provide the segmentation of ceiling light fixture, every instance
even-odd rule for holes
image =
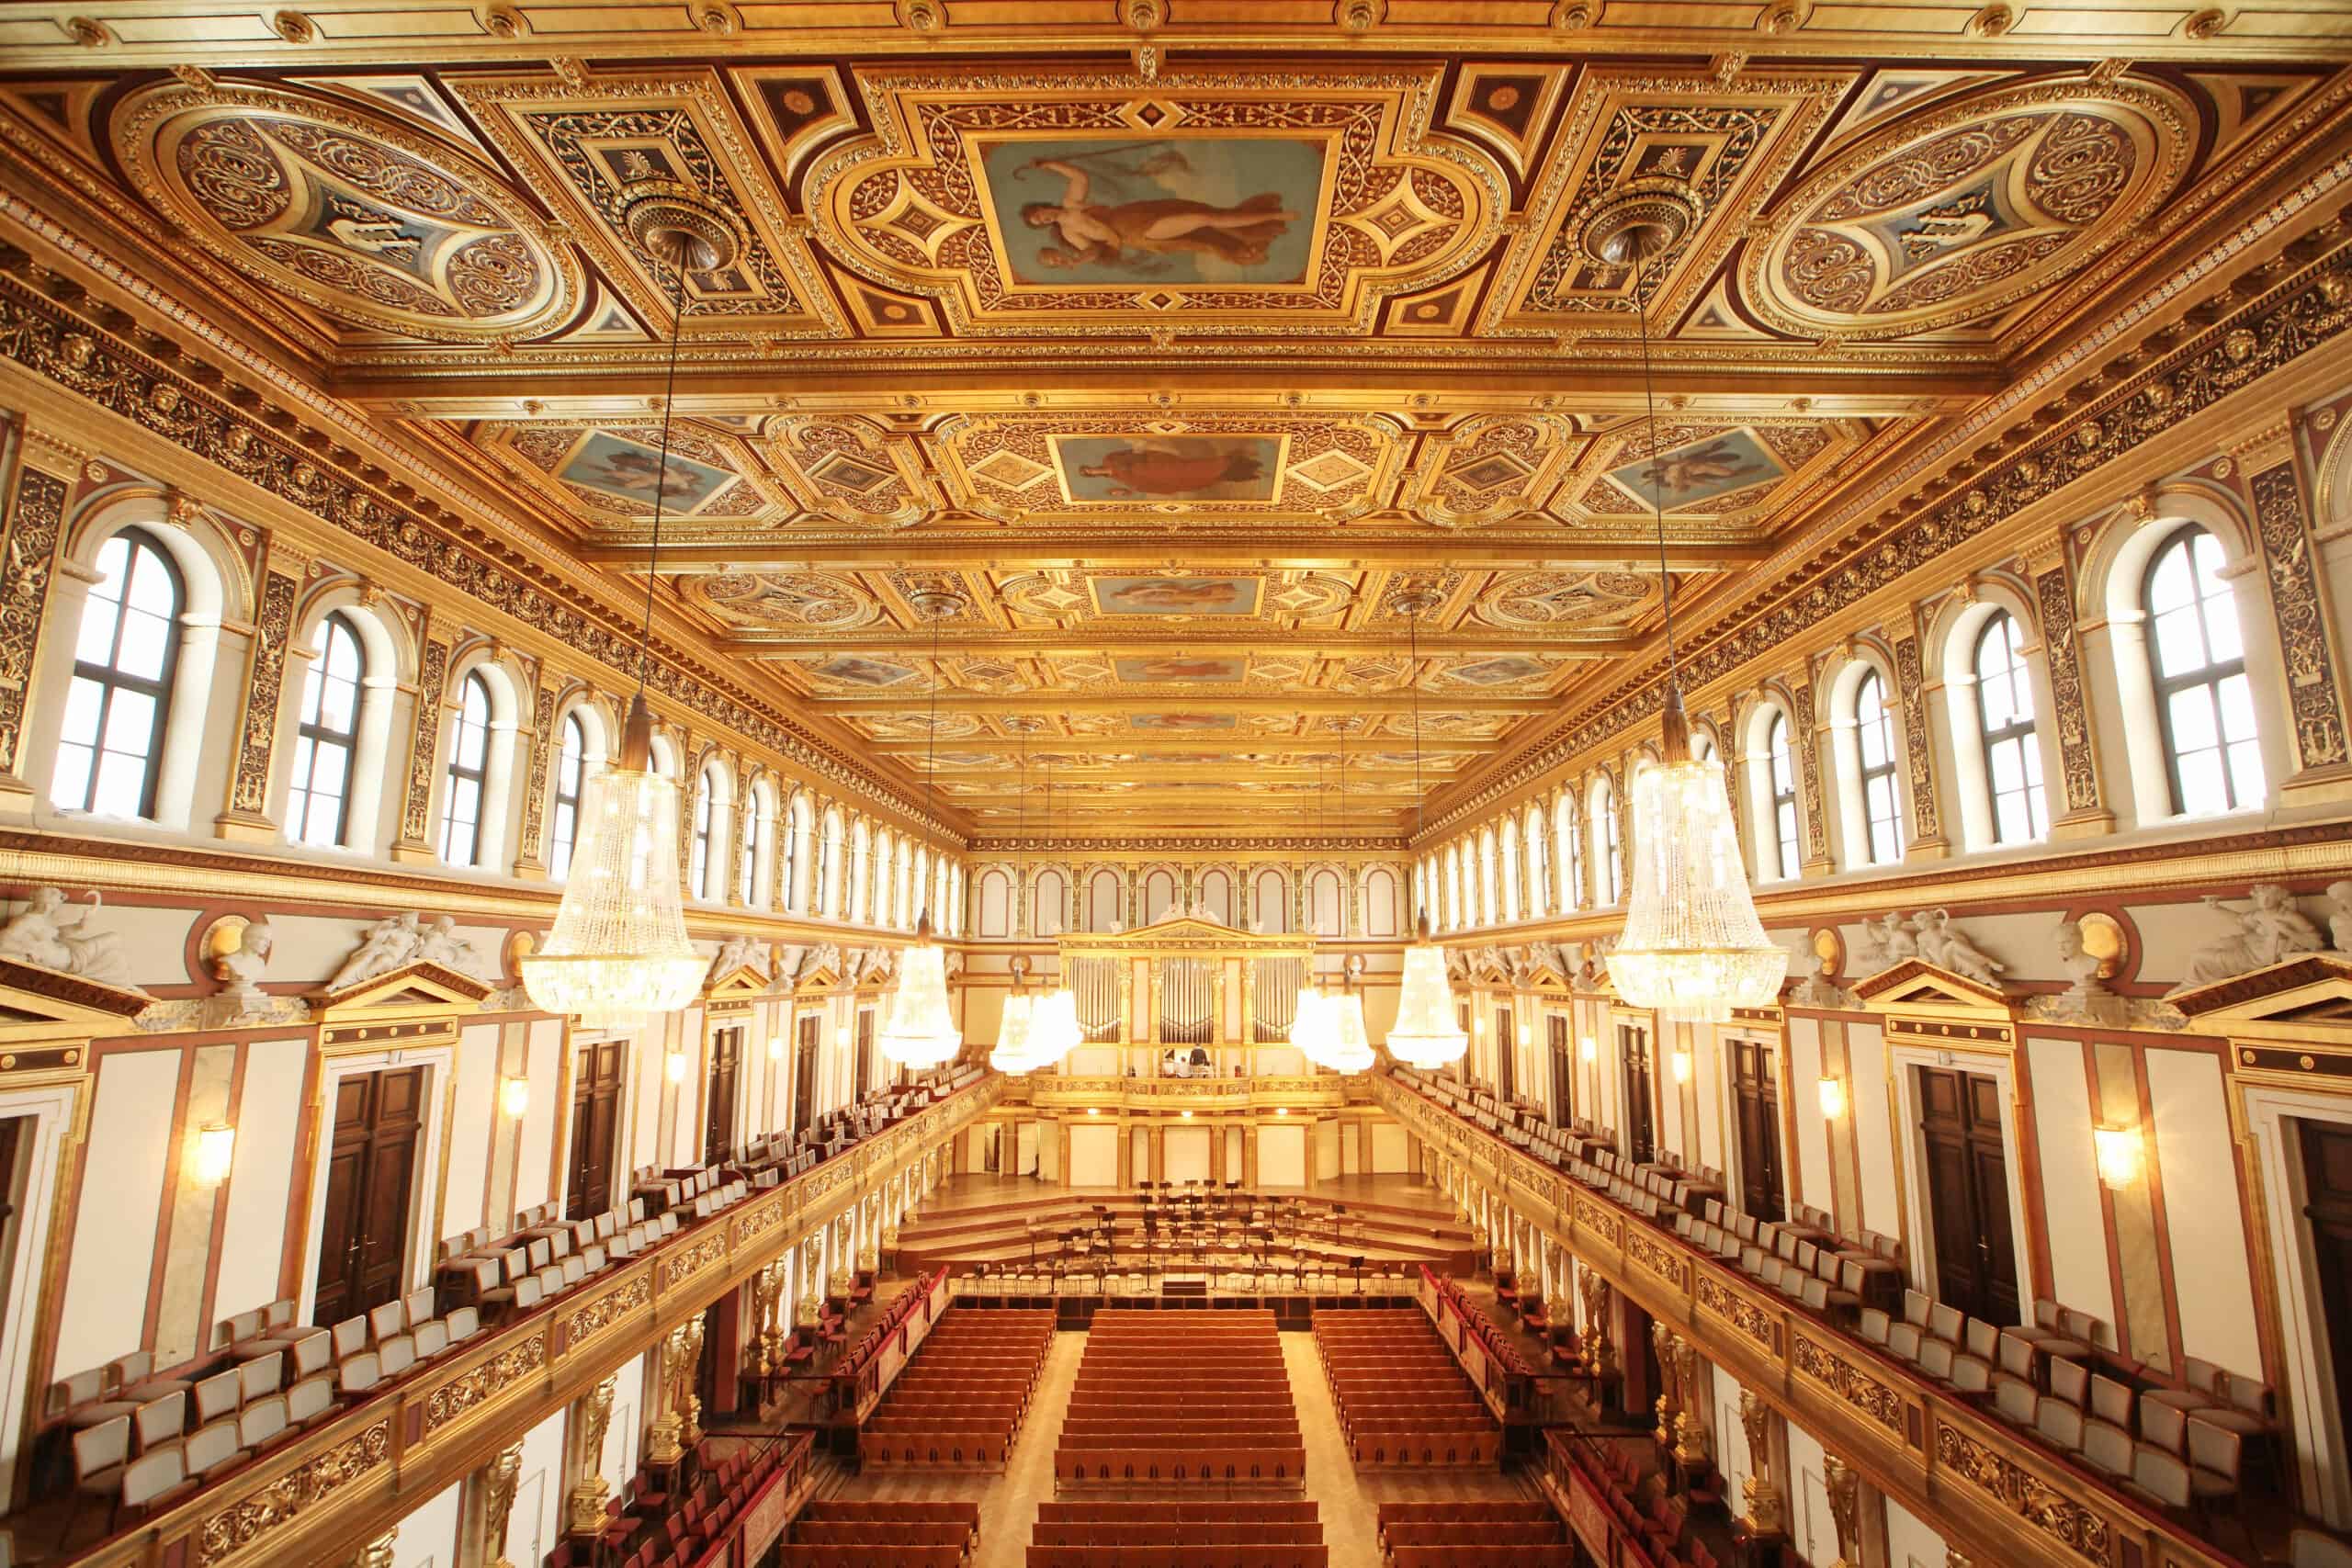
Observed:
[[[1444,952],[1432,942],[1430,917],[1416,895],[1415,940],[1405,949],[1396,1017],[1385,1040],[1389,1052],[1410,1066],[1427,1070],[1458,1061],[1467,1049],[1468,1036],[1459,1026],[1446,973]],[[1422,830],[1425,807],[1421,784],[1421,728],[1419,700],[1418,626],[1421,616],[1438,601],[1435,592],[1417,588],[1392,598],[1392,607],[1409,616],[1408,682],[1411,695],[1416,806],[1416,840]]]
[[[1649,469],[1645,478],[1655,520],[1668,667],[1661,710],[1661,763],[1636,774],[1633,782],[1633,868],[1625,923],[1606,966],[1622,999],[1667,1020],[1699,1023],[1726,1021],[1735,1007],[1764,1007],[1776,998],[1786,969],[1787,953],[1768,939],[1756,911],[1739,850],[1721,761],[1692,757],[1679,683],[1663,507],[1658,430],[1644,281],[1645,267],[1689,231],[1694,210],[1679,186],[1648,181],[1600,209],[1583,229],[1585,249],[1606,265],[1632,268],[1645,384]]]
[[[698,993],[708,965],[688,941],[684,919],[677,847],[678,786],[651,766],[652,719],[645,696],[658,558],[664,512],[688,273],[721,267],[740,250],[739,231],[728,216],[666,185],[639,194],[624,210],[624,224],[643,251],[670,265],[676,277],[637,678],[615,763],[594,773],[582,784],[578,840],[553,927],[544,946],[517,963],[525,988],[537,1008],[574,1017],[587,1029],[607,1029],[684,1008]]]
[[[954,1058],[962,1045],[962,1032],[955,1025],[944,982],[944,952],[933,937],[934,928],[929,905],[931,886],[937,879],[926,874],[916,894],[922,899],[915,928],[915,942],[904,951],[892,987],[885,999],[887,1021],[876,1040],[885,1057],[913,1071],[935,1067]],[[940,634],[944,619],[962,610],[966,600],[953,592],[935,588],[910,595],[913,607],[931,621],[933,631],[924,810],[921,830],[930,838],[936,785],[937,698],[940,681]]]

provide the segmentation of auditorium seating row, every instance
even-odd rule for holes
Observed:
[[[640,1468],[626,1491],[607,1500],[603,1530],[592,1537],[568,1537],[543,1559],[544,1568],[589,1568],[590,1563],[614,1568],[680,1568],[700,1562],[736,1528],[745,1508],[787,1458],[787,1444],[774,1442],[713,1461],[707,1445],[696,1450],[701,1479],[690,1489],[673,1495],[657,1473]]]
[[[933,1327],[857,1433],[861,1464],[873,1467],[1001,1469],[1024,1417],[1055,1330],[1051,1312],[957,1310],[949,1312]]]
[[[1376,1533],[1383,1551],[1393,1568],[1573,1568],[1578,1553],[1569,1541],[1566,1528],[1547,1501],[1533,1500],[1434,1502],[1385,1502],[1379,1505]]]
[[[1042,1503],[1027,1555],[1028,1568],[1329,1568],[1317,1507],[1312,1501],[1253,1500],[1189,1503],[1098,1501]]]
[[[1649,1452],[1646,1443],[1578,1438],[1571,1445],[1575,1461],[1597,1481],[1606,1506],[1624,1534],[1643,1543],[1652,1560],[1662,1568],[1718,1568],[1718,1559],[1690,1531],[1687,1502],[1668,1493],[1662,1476],[1645,1472],[1639,1456]]]
[[[1195,1483],[1292,1488],[1304,1484],[1305,1450],[1273,1317],[1264,1311],[1200,1310],[1097,1315],[1092,1324],[1058,1444],[1055,1463],[1057,1485],[1065,1487]]]
[[[789,1526],[786,1542],[777,1549],[776,1568],[957,1568],[978,1544],[980,1509],[975,1502],[936,1501],[829,1500],[809,1503]]]
[[[1317,1315],[1313,1328],[1339,1417],[1357,1466],[1492,1466],[1499,1462],[1502,1429],[1424,1313],[1416,1307]]]

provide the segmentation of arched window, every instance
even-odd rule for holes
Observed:
[[[2265,782],[2238,620],[2229,584],[2220,576],[2224,558],[2219,540],[2193,523],[2178,529],[2159,547],[2143,579],[2142,607],[2147,615],[2153,682],[2175,814],[2199,816],[2245,808],[2263,801]]]
[[[580,800],[587,771],[587,739],[585,727],[578,712],[567,714],[562,724],[561,741],[555,764],[548,874],[553,880],[566,879],[578,838]]]
[[[808,910],[810,859],[813,813],[807,795],[796,792],[786,811],[785,847],[784,881],[779,902],[790,912],[805,913]]]
[[[774,786],[767,778],[757,780],[745,797],[738,823],[735,885],[738,897],[748,907],[769,908],[775,903],[772,883],[775,860],[775,810]]]
[[[1774,713],[1768,730],[1767,771],[1774,845],[1774,877],[1782,881],[1798,877],[1802,864],[1794,760],[1790,739],[1790,726],[1785,714]]]
[[[1456,842],[1446,847],[1444,853],[1444,905],[1442,925],[1447,929],[1457,929],[1464,924],[1460,844]]]
[[[905,915],[905,922],[910,929],[919,915],[929,913],[935,929],[944,929],[944,915],[934,896],[936,889],[933,875],[933,865],[925,848],[918,847],[911,856],[911,875],[909,908]]]
[[[1501,922],[1510,923],[1520,919],[1521,886],[1518,834],[1511,819],[1506,816],[1501,824],[1499,837],[1500,894],[1498,903]]]
[[[1598,902],[1603,907],[1618,904],[1623,898],[1623,871],[1621,832],[1612,784],[1605,775],[1595,782],[1592,799],[1592,836],[1597,848],[1596,891]]]
[[[487,682],[479,671],[469,673],[462,683],[456,722],[452,731],[440,852],[442,862],[454,865],[475,865],[480,854],[483,803],[487,784],[492,700]]]
[[[911,841],[902,836],[898,844],[895,888],[895,925],[901,930],[912,929],[914,921],[914,852]]]
[[[1291,931],[1291,899],[1288,880],[1278,868],[1267,867],[1260,869],[1251,885],[1251,897],[1256,930],[1269,933],[1283,933]]]
[[[1481,925],[1491,926],[1498,922],[1496,845],[1492,829],[1480,830],[1477,840],[1477,857],[1476,861],[1478,889],[1477,914]]]
[[[694,805],[692,839],[688,872],[688,897],[706,899],[714,896],[712,883],[712,855],[715,840],[718,783],[715,767],[706,767],[701,776]]]
[[[864,922],[866,917],[870,874],[871,830],[862,817],[854,824],[850,837],[847,868],[849,874],[845,918],[854,923]]]
[[[1542,919],[1550,909],[1549,868],[1546,858],[1541,806],[1530,805],[1521,815],[1521,835],[1524,844],[1524,914],[1529,919]]]
[[[317,846],[340,846],[347,841],[353,765],[357,751],[360,690],[366,673],[364,654],[355,626],[339,611],[322,618],[311,640],[313,653],[301,697],[287,814],[288,840]]]
[[[1980,633],[1973,657],[1978,725],[1992,802],[1995,842],[2004,844],[2030,842],[2045,838],[2048,828],[2032,694],[2018,624],[2006,610],[1995,613]]]
[[[840,889],[841,862],[843,844],[842,820],[839,808],[826,810],[820,841],[817,882],[818,913],[826,918],[839,919],[842,914]]]
[[[1869,863],[1880,864],[1900,862],[1904,852],[1903,810],[1899,793],[1894,722],[1882,677],[1873,669],[1863,676],[1855,695],[1855,726]]]
[[[100,581],[92,589],[82,618],[51,792],[53,802],[62,809],[153,818],[168,704],[178,649],[177,626],[187,593],[180,571],[169,555],[142,529],[126,528],[107,540],[96,556]]]
[[[1556,913],[1566,914],[1581,907],[1585,895],[1584,864],[1573,792],[1563,794],[1554,806],[1554,853],[1558,871],[1556,878]]]
[[[865,904],[869,924],[888,927],[891,922],[890,880],[892,873],[894,840],[888,829],[876,829],[867,874],[872,886]]]
[[[1034,879],[1028,923],[1032,935],[1041,938],[1057,935],[1065,929],[1069,903],[1069,885],[1060,870],[1046,868],[1039,872]]]

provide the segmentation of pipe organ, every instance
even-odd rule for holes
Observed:
[[[1127,1047],[1204,1048],[1285,1045],[1299,987],[1311,971],[1316,940],[1309,934],[1249,932],[1198,915],[1182,915],[1126,932],[1061,932],[1057,939],[1061,971],[1074,990],[1088,1044]]]

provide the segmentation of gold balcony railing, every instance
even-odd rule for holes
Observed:
[[[1097,1076],[1032,1075],[1026,1084],[1028,1102],[1041,1108],[1215,1112],[1338,1108],[1351,1101],[1367,1102],[1371,1100],[1370,1076],[1264,1076],[1215,1078],[1162,1078]]]
[[[1430,1147],[1462,1162],[1512,1208],[1652,1317],[1671,1324],[1706,1356],[1917,1516],[1937,1521],[1954,1547],[1978,1562],[2070,1564],[2087,1568],[2215,1568],[2234,1560],[2007,1427],[1888,1357],[1542,1160],[1532,1157],[1401,1081],[1383,1077],[1374,1085],[1376,1100]]]
[[[94,1568],[216,1568],[250,1562],[335,1563],[628,1362],[662,1333],[696,1314],[925,1154],[995,1102],[1003,1079],[991,1075],[789,1181],[679,1233],[662,1247],[542,1307],[482,1335],[467,1349],[417,1371],[280,1450],[197,1492],[182,1503],[74,1559]]]

